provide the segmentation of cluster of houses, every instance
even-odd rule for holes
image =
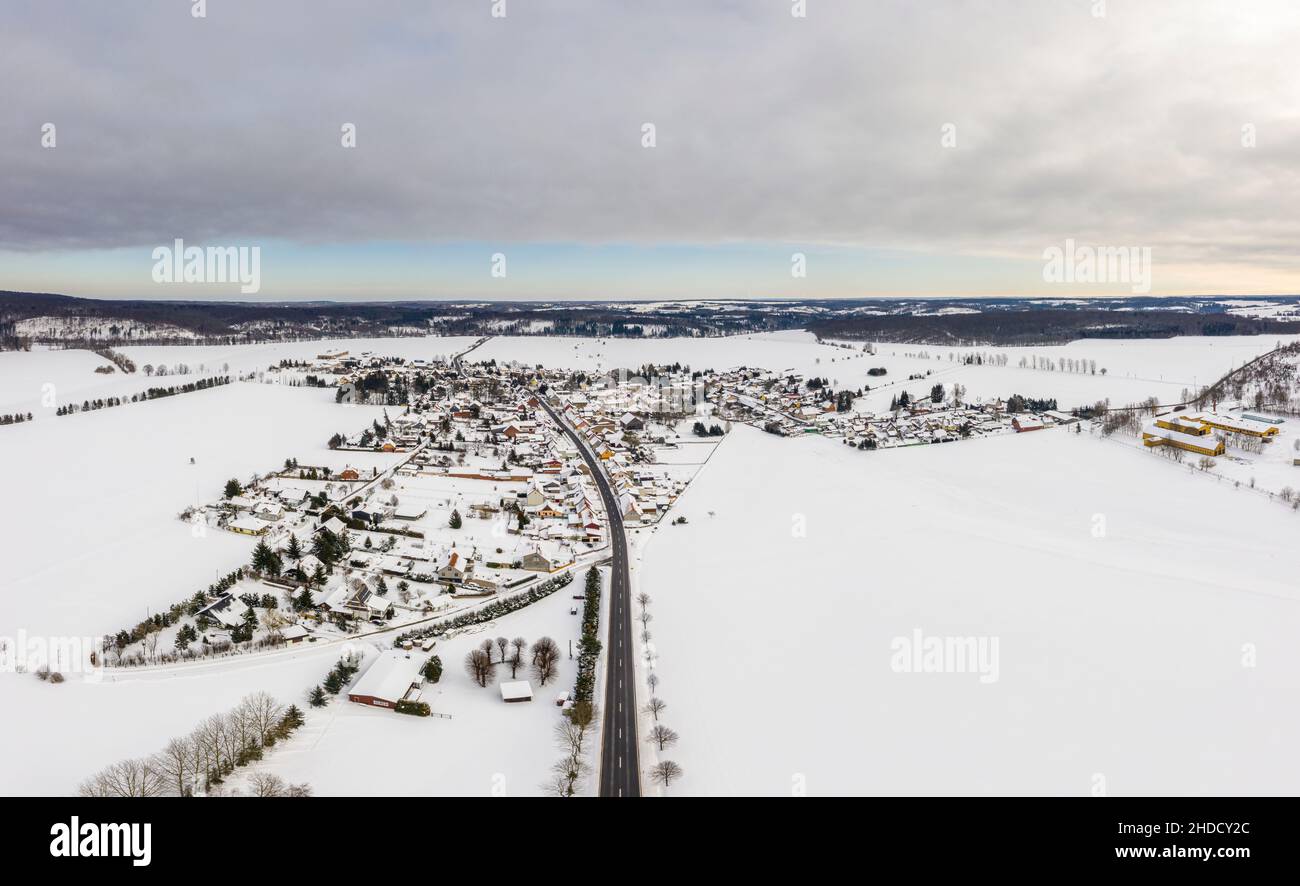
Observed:
[[[802,376],[796,374],[774,375],[760,370],[738,369],[715,377],[719,388],[715,395],[719,416],[730,421],[748,423],[774,433],[788,436],[814,434],[841,439],[847,444],[868,449],[950,442],[965,438],[1034,431],[1077,423],[1078,417],[1055,410],[1011,412],[1007,402],[1000,399],[974,404],[949,401],[936,403],[927,398],[914,400],[898,408],[877,412],[841,408],[835,399],[827,399],[820,389],[810,389]]]
[[[603,462],[624,521],[645,524],[656,523],[686,487],[683,481],[670,479],[654,469],[651,444],[664,442],[664,433],[648,433],[651,423],[644,413],[631,411],[622,400],[627,392],[619,392],[619,397],[604,398],[579,392],[573,394],[557,393],[555,400],[565,418]]]
[[[188,512],[188,519],[214,527],[245,535],[263,536],[284,522],[293,522],[298,515],[318,516],[334,501],[344,501],[378,476],[378,469],[372,468],[364,471],[347,466],[337,472],[322,466],[295,466],[263,478],[255,478],[240,493]]]
[[[1030,432],[1077,423],[1079,418],[1053,409],[1037,413],[1008,413],[1001,401],[980,405],[923,403],[894,412],[876,413],[865,412],[837,413],[816,424],[818,431],[826,436],[843,438],[844,442],[863,448],[884,448],[922,444],[952,442],[960,439],[993,435]]]

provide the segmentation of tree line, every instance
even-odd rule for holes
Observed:
[[[173,739],[161,750],[147,757],[123,760],[109,766],[82,782],[77,791],[82,797],[134,797],[189,796],[221,793],[220,785],[238,769],[262,759],[268,749],[291,736],[305,722],[302,713],[295,705],[283,706],[267,693],[258,691],[248,695],[231,711],[210,716],[187,735]],[[249,780],[253,796],[311,796],[311,787],[305,784],[288,785],[281,779],[268,773],[256,773]]]
[[[119,406],[130,403],[135,403],[204,390],[229,384],[231,380],[229,376],[220,376],[176,386],[150,388],[143,392],[126,397],[115,397],[87,399],[81,405],[69,404],[59,407],[56,411],[56,415],[61,416]]]

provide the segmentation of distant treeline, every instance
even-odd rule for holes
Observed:
[[[130,403],[135,403],[204,390],[228,384],[232,381],[229,376],[220,376],[175,386],[150,388],[143,392],[129,397],[111,397],[86,400],[79,406],[73,403],[58,407],[55,414],[60,416],[118,406]]]
[[[525,302],[461,304],[438,302],[340,303],[327,302],[278,304],[227,302],[166,302],[139,300],[115,301],[77,298],[63,295],[0,291],[0,342],[16,320],[38,317],[95,319],[121,325],[122,335],[92,340],[56,339],[63,346],[97,348],[114,344],[170,344],[203,345],[357,337],[395,337],[434,334],[443,335],[532,334],[625,337],[711,336],[802,327],[808,315],[796,305],[757,307],[750,302],[696,307],[684,305],[671,312],[647,313],[643,308],[581,303],[539,305]],[[182,329],[195,337],[155,332],[146,337],[130,330],[131,325]],[[25,345],[14,336],[5,347],[14,348]]]
[[[1178,336],[1216,336],[1300,333],[1300,323],[1194,312],[1031,309],[939,315],[884,315],[846,316],[814,321],[807,328],[821,339],[847,339],[945,345],[973,344],[1006,345],[1057,344],[1084,338],[1105,339],[1168,338]]]

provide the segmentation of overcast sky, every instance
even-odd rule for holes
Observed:
[[[1300,3],[1271,0],[806,0],[806,18],[791,15],[795,0],[505,0],[506,17],[493,18],[493,0],[371,0],[365,3],[208,0],[205,18],[193,18],[189,0],[54,1],[0,6],[0,288],[136,297],[232,297],[233,286],[168,286],[151,281],[152,249],[182,237],[187,244],[262,247],[262,298],[617,298],[1126,293],[1128,286],[1045,283],[1043,250],[1066,242],[1152,249],[1154,293],[1300,293]],[[807,277],[791,276],[792,253],[807,255]],[[341,146],[343,124],[356,125],[356,148]],[[491,276],[493,253],[506,255],[506,277]],[[43,124],[55,124],[56,147],[42,146]],[[645,123],[654,124],[655,146],[643,146]]]

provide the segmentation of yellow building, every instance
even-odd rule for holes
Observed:
[[[1184,416],[1158,417],[1154,423],[1156,427],[1191,436],[1208,436],[1212,434],[1214,428],[1207,423]]]
[[[1143,444],[1147,447],[1168,446],[1206,456],[1222,456],[1226,450],[1225,444],[1204,434],[1188,433],[1157,421],[1155,426],[1168,432],[1162,433],[1155,429],[1144,430],[1142,434]]]
[[[1275,436],[1279,433],[1278,427],[1269,424],[1248,419],[1223,416],[1213,413],[1199,413],[1194,415],[1188,415],[1187,419],[1199,422],[1210,428],[1266,439]]]

